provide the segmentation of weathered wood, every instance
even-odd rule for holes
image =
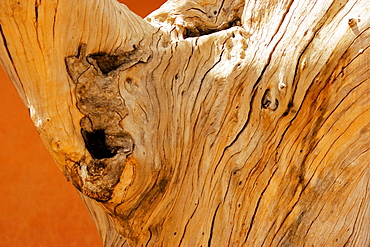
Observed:
[[[369,246],[370,215],[369,204],[370,117],[369,68],[370,3],[366,1],[337,1],[333,0],[309,1],[169,1],[144,20],[132,13],[123,5],[111,0],[79,0],[71,4],[66,1],[22,1],[6,0],[0,3],[1,62],[30,111],[31,116],[46,146],[67,178],[87,197],[83,196],[100,230],[105,246],[119,246],[128,244],[132,246],[240,246],[244,245],[321,246]]]

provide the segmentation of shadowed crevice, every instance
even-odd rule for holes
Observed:
[[[87,149],[93,158],[96,159],[110,158],[114,156],[116,153],[111,150],[107,145],[106,142],[106,138],[105,131],[102,129],[96,130],[92,132],[85,131],[84,129],[81,129],[81,133],[85,142],[85,145]]]

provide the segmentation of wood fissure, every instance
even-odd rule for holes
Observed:
[[[3,45],[6,50],[8,58],[9,58],[13,65],[14,65],[14,63],[12,57],[12,56],[9,50],[7,41],[3,31],[2,28],[1,23],[0,26],[0,31],[3,42]]]

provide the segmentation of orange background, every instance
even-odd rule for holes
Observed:
[[[28,111],[20,99],[11,83],[0,66],[0,68],[0,156],[0,247],[44,247],[67,247],[81,246],[102,247],[101,241],[92,219],[75,189],[71,184],[67,182],[44,147],[29,117]],[[145,16],[165,2],[165,0],[120,0],[132,10],[141,16]]]

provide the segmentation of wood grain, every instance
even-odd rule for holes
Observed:
[[[1,62],[17,87],[45,144],[64,173],[79,190],[91,199],[84,198],[98,224],[106,246],[178,246],[312,246],[364,246],[369,244],[369,120],[369,3],[365,1],[254,1],[170,1],[143,20],[128,10],[125,6],[109,0],[79,0],[74,5],[57,1],[40,2],[8,0],[1,4]]]

